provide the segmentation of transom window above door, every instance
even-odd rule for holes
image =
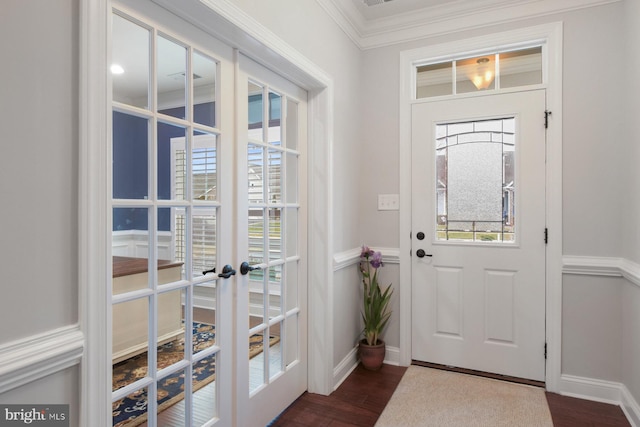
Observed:
[[[417,99],[503,89],[542,84],[543,80],[543,64],[542,47],[538,46],[524,49],[500,52],[477,56],[456,58],[445,61],[417,65],[415,69],[416,83],[415,95]]]

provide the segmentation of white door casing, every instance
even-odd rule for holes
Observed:
[[[543,381],[545,376],[545,130],[542,118],[545,108],[545,90],[538,90],[413,104],[412,110],[412,294],[412,359]],[[446,222],[453,229],[461,229],[454,221],[454,196],[449,201],[449,219],[436,219],[436,203],[436,181],[442,177],[436,176],[436,125],[476,121],[481,126],[489,120],[514,117],[515,126],[515,205],[511,210],[515,217],[503,222],[515,222],[515,235],[501,240],[500,234],[484,234],[478,229],[478,236],[498,241],[473,240],[470,233],[451,232],[448,240],[442,228]],[[480,194],[492,178],[472,168],[479,163],[480,152],[476,150],[470,157],[454,167],[460,149],[470,150],[473,145],[454,142],[447,155],[448,192],[454,193],[456,185],[472,186],[482,179],[472,195]],[[494,149],[493,156],[497,163],[498,179],[503,180],[501,143],[483,143],[483,150]],[[503,211],[501,196],[502,185],[499,180],[494,192],[498,217],[511,214]],[[464,169],[473,171],[469,181],[457,182],[452,175],[465,173]],[[492,196],[483,194],[481,200],[473,200],[463,208],[470,210]],[[472,223],[463,222],[461,228],[472,229]],[[419,257],[417,253],[421,248],[428,256]],[[493,138],[503,139],[500,134],[494,132]],[[490,228],[495,226],[485,222],[482,227]],[[424,238],[418,238],[418,232],[424,233]]]

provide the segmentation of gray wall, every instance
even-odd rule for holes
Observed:
[[[0,196],[2,200],[0,222],[3,226],[0,250],[0,281],[2,285],[0,345],[22,338],[78,322],[77,236],[78,132],[78,5],[76,0],[3,0],[0,15],[0,51],[3,65],[0,69],[0,127],[2,131],[2,154],[0,158]],[[78,425],[79,368],[75,366],[1,395],[0,403],[67,403],[72,405],[72,425]]]
[[[636,72],[639,66],[640,34],[637,18],[640,14],[640,1],[624,0],[613,4],[475,30],[364,51],[362,119],[363,139],[372,149],[366,166],[362,170],[360,200],[361,209],[360,234],[366,237],[368,244],[381,247],[398,247],[398,212],[378,212],[375,205],[377,193],[399,193],[398,164],[399,77],[398,60],[399,51],[550,22],[562,21],[564,26],[563,95],[563,255],[615,258],[621,257],[637,262],[640,257],[640,193],[638,165],[640,161],[638,119],[640,111],[639,88]],[[621,278],[563,275],[562,369],[564,374],[621,382],[631,389],[636,401],[640,400],[640,324],[637,320],[640,310],[640,288]],[[387,343],[398,343],[399,327],[397,321],[387,332]]]
[[[626,54],[623,65],[626,73],[625,81],[628,88],[625,120],[627,133],[625,140],[625,146],[627,150],[626,163],[621,164],[628,174],[626,191],[622,203],[624,232],[623,236],[626,250],[625,258],[640,264],[640,166],[640,127],[637,122],[640,115],[640,81],[637,74],[640,64],[640,26],[637,21],[640,16],[640,1],[634,0],[626,0],[624,5]],[[638,402],[640,399],[640,287],[628,282],[622,288],[622,374],[625,384]]]
[[[399,89],[398,53],[402,50],[547,22],[564,21],[564,254],[623,258],[640,263],[640,175],[638,171],[640,132],[635,124],[640,113],[639,88],[635,73],[640,65],[636,53],[640,50],[639,1],[629,0],[600,7],[360,52],[313,0],[266,2],[259,0],[235,0],[237,4],[335,78],[335,134],[333,158],[334,194],[334,249],[336,253],[359,246],[398,247],[398,212],[376,211],[377,193],[399,193],[398,133]],[[78,321],[77,245],[78,123],[78,6],[76,0],[4,0],[0,17],[0,50],[5,66],[0,69],[1,90],[0,115],[4,152],[0,159],[0,195],[4,201],[0,216],[4,226],[0,260],[0,282],[3,286],[0,311],[5,328],[0,329],[0,344]],[[640,288],[623,279],[564,276],[563,371],[574,375],[624,382],[638,401],[640,396]],[[336,272],[334,287],[335,329],[334,360],[337,364],[352,347],[359,331],[354,315],[360,302],[353,288],[359,284],[355,270]],[[77,366],[0,396],[1,403],[32,399],[43,403],[64,402],[76,405],[79,394]],[[399,345],[398,305],[386,339],[390,346]],[[397,284],[400,266],[389,266],[383,279]]]

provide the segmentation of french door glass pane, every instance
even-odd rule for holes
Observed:
[[[112,373],[114,391],[142,379],[148,375],[148,323],[149,305],[148,296],[113,305],[112,326],[112,356],[113,360]]]
[[[124,425],[123,422],[129,423],[132,418],[142,419],[143,420],[147,419],[148,411],[148,388],[145,387],[130,394],[124,398],[113,402],[112,407],[113,408],[112,413],[113,426]]]
[[[264,149],[258,145],[248,144],[248,174],[247,178],[248,184],[248,193],[249,203],[265,203],[263,176],[264,162]]]
[[[299,104],[288,98],[287,97],[286,118],[286,134],[285,136],[286,148],[293,150],[296,150],[298,147],[298,105]]]
[[[112,158],[113,170],[118,172],[113,174],[113,199],[147,199],[149,195],[149,171],[148,167],[149,133],[149,123],[147,119],[120,112],[114,110],[113,114],[112,151]]]
[[[283,371],[282,359],[282,352],[283,338],[280,331],[284,331],[284,320],[270,327],[271,332],[270,336],[276,338],[280,338],[275,342],[271,337],[270,340],[268,348],[269,368],[269,378],[272,379]]]
[[[194,304],[193,304],[192,351],[194,355],[198,353],[209,349],[216,344],[216,332],[215,327],[216,323],[216,312],[217,290],[215,281],[210,281],[194,286],[193,293]]]
[[[112,23],[113,32],[112,43],[112,62],[111,67],[113,94],[114,101],[141,108],[149,109],[149,98],[148,94],[149,82],[149,67],[150,61],[149,57],[150,31],[114,13]],[[130,78],[134,73],[137,78]]]
[[[157,381],[157,391],[158,425],[185,425],[185,412],[184,407],[185,403],[184,398],[178,402],[178,406],[169,411],[163,413],[165,408],[173,404],[172,400],[178,395],[186,390],[185,378],[187,378],[186,369],[182,369],[165,376]]]
[[[281,130],[282,108],[282,96],[274,92],[269,92],[269,109],[268,113],[269,121],[268,142],[273,145],[277,146],[281,146]]]
[[[269,318],[272,319],[282,314],[283,313],[282,306],[283,301],[282,292],[282,276],[283,268],[282,263],[269,268],[268,289],[268,310]]]
[[[201,276],[203,271],[207,271],[216,266],[217,252],[217,222],[215,209],[198,208],[193,210],[192,221],[192,270],[195,277]]]
[[[212,354],[201,359],[193,363],[192,367],[193,413],[193,425],[200,426],[217,416],[218,412],[218,405],[216,399],[216,388],[215,373],[217,354]]]
[[[284,336],[285,338],[285,353],[284,358],[285,366],[288,367],[299,358],[298,347],[299,321],[299,315],[296,313],[286,318],[285,323],[285,327],[286,327]]]
[[[263,133],[263,122],[264,118],[263,103],[263,87],[250,81],[248,84],[248,136],[250,140],[262,141],[264,140]]]
[[[298,157],[299,157],[297,153],[287,153],[286,158],[286,199],[289,204],[298,202]]]
[[[251,265],[265,262],[264,251],[265,236],[264,229],[264,209],[254,209],[249,209],[248,220],[249,255],[249,262]],[[255,275],[260,274],[259,270],[254,270],[251,277],[255,277]]]
[[[186,294],[184,289],[179,289],[158,294],[157,327],[157,338],[158,342],[157,353],[157,362],[158,370],[164,369],[184,359],[185,355],[185,329],[182,305]]]
[[[217,138],[216,134],[212,134],[196,131],[193,136],[192,161],[192,173],[193,199],[198,200],[215,201],[218,197]]]
[[[216,61],[206,55],[199,52],[194,52],[192,57],[193,65],[193,114],[194,122],[211,127],[216,127],[216,107],[215,103],[216,97],[216,79],[217,65]]]
[[[292,257],[298,255],[298,208],[288,208],[285,210],[286,214],[285,219],[286,225],[285,229],[286,247],[286,257]]]
[[[268,190],[270,203],[280,203],[282,200],[281,176],[282,164],[282,152],[274,149],[268,149],[268,179],[269,183]]]
[[[186,118],[186,110],[185,112],[186,101],[187,51],[184,47],[165,37],[157,36],[157,98],[158,112],[174,117],[184,119]]]
[[[162,122],[158,122],[157,129],[157,187],[158,199],[163,200],[184,200],[186,180],[186,166],[184,161],[186,130],[183,126],[180,126]]]
[[[269,260],[278,260],[282,258],[282,224],[281,217],[282,209],[277,208],[269,209],[269,234],[268,238],[269,244]]]
[[[284,292],[286,304],[285,311],[287,312],[298,307],[299,304],[298,297],[299,280],[298,275],[298,261],[291,261],[286,264],[285,287]]]
[[[157,254],[158,260],[157,264],[158,274],[158,285],[176,282],[186,279],[186,272],[184,264],[185,243],[184,234],[184,208],[176,208],[164,207],[157,209],[158,213],[157,222]]]

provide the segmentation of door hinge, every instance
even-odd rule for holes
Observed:
[[[544,350],[544,358],[547,359],[547,344],[545,341]]]
[[[544,243],[547,244],[548,244],[548,228],[545,228],[544,233]]]
[[[549,116],[553,115],[552,114],[552,112],[548,110],[545,110],[544,115],[544,123],[545,129],[547,129],[549,124]]]

